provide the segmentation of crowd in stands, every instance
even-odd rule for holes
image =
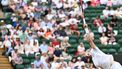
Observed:
[[[5,53],[4,51],[3,55],[6,55],[9,59],[12,65],[15,69],[17,65],[23,64],[24,61],[21,55],[26,53],[26,56],[33,54],[35,59],[30,65],[27,69],[39,69],[37,68],[46,69],[95,69],[95,68],[91,60],[91,56],[85,54],[86,52],[84,44],[81,42],[79,42],[79,38],[80,36],[84,36],[85,38],[85,35],[81,34],[79,30],[78,29],[78,25],[83,18],[84,20],[84,15],[83,11],[89,6],[94,6],[92,7],[98,6],[102,4],[106,5],[106,7],[103,11],[103,15],[99,16],[96,17],[93,22],[94,26],[98,28],[98,31],[101,36],[100,39],[101,44],[105,45],[109,44],[113,44],[113,45],[117,44],[116,39],[117,31],[112,30],[114,29],[112,28],[117,26],[117,20],[118,18],[122,18],[122,7],[115,9],[112,8],[113,5],[120,5],[122,4],[122,0],[71,0],[2,0],[1,3],[3,12],[5,12],[6,17],[10,17],[11,23],[12,24],[8,24],[5,20],[1,20],[0,33],[1,31],[1,41],[2,43],[1,48],[5,48]],[[69,41],[69,36],[73,35],[74,34],[78,35],[77,36],[77,41],[79,44],[77,47],[77,53],[78,57],[72,56],[67,53],[67,49],[72,46],[68,41]],[[104,22],[99,18],[103,17],[101,18],[107,18],[112,17],[111,21],[110,22],[107,26],[104,26]],[[94,34],[89,28],[86,32],[90,32],[91,35],[94,36]],[[82,27],[86,29],[86,25]],[[47,43],[46,40],[50,40]],[[66,60],[70,60],[67,63]]]

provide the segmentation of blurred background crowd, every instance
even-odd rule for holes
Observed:
[[[3,52],[3,55],[7,56],[13,67],[13,68],[17,69],[21,68],[24,69],[96,69],[93,64],[91,60],[91,56],[85,53],[88,51],[85,47],[83,41],[85,41],[84,36],[85,38],[85,34],[89,32],[92,36],[96,36],[96,34],[91,30],[93,29],[88,28],[87,20],[87,18],[85,22],[85,13],[84,11],[89,7],[98,7],[102,5],[105,7],[102,11],[100,15],[95,16],[91,24],[97,29],[97,32],[100,37],[98,38],[98,42],[103,45],[118,45],[116,37],[118,34],[118,30],[113,29],[119,26],[118,21],[118,20],[122,18],[122,8],[120,5],[122,5],[122,0],[2,0],[1,2],[1,6],[2,10],[4,13],[6,18],[10,19],[8,20],[1,20],[0,23],[1,46],[1,48],[5,48],[6,52]],[[101,20],[104,19],[108,19],[111,18],[108,24],[104,26],[104,21]],[[120,6],[115,9],[114,10],[113,6]],[[77,40],[71,40],[71,38],[75,38]],[[71,52],[73,50],[73,54],[72,52],[69,53],[69,49],[70,49]],[[91,12],[88,16],[92,15],[92,13]],[[98,9],[94,10],[97,11]],[[84,32],[81,31],[84,30]],[[72,48],[75,47],[77,48]]]

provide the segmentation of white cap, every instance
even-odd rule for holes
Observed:
[[[40,53],[36,53],[35,56],[41,55],[40,54]]]
[[[14,12],[12,15],[13,16],[15,16]]]
[[[82,58],[80,57],[76,58],[79,60]]]
[[[9,29],[12,28],[12,25],[9,24],[5,26]]]
[[[0,42],[0,47],[2,44],[2,42]]]
[[[33,62],[32,62],[31,65],[35,63]]]
[[[1,20],[1,22],[4,22],[4,20]]]
[[[80,63],[81,66],[85,66],[85,63],[83,62]]]

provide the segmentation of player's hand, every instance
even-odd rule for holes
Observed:
[[[84,38],[85,38],[85,40],[89,42],[93,41],[94,37],[90,35],[90,33],[86,34]]]

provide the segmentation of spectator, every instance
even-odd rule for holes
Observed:
[[[44,69],[50,69],[51,68],[51,64],[48,59],[48,57],[45,61],[44,63],[43,61],[44,67]]]
[[[55,57],[60,57],[62,53],[62,51],[58,48],[60,47],[56,46],[54,53],[53,53]]]
[[[108,18],[110,14],[109,11],[108,7],[106,7],[103,11],[103,16],[104,18]]]
[[[58,58],[54,58],[54,60],[51,64],[51,66],[52,64],[51,69],[58,69],[62,67],[60,67],[61,65],[59,61],[58,62],[59,59]]]
[[[119,5],[122,5],[122,1],[120,0],[118,0]]]
[[[37,19],[33,24],[34,31],[35,30],[39,30],[40,26],[39,28],[39,21]]]
[[[113,30],[113,28],[110,23],[109,25],[108,23],[107,28],[107,32],[112,32]]]
[[[11,53],[11,57],[10,61],[15,59],[16,57],[17,59],[18,50],[15,48]]]
[[[89,69],[95,69],[93,65],[94,64],[90,64],[88,68]]]
[[[30,42],[27,38],[24,44],[24,47],[25,53],[28,57],[29,54],[34,54],[34,52],[32,50],[32,46],[30,46]]]
[[[48,52],[48,45],[43,41],[39,48],[42,54],[44,54]]]
[[[37,33],[37,36],[40,37],[44,37],[45,31],[41,28],[40,28]]]
[[[112,4],[116,6],[117,4],[118,6],[119,1],[120,0],[112,0]]]
[[[109,44],[116,45],[117,43],[117,41],[114,35],[111,35],[108,41]]]
[[[111,36],[116,36],[115,32],[112,30],[108,31],[107,30],[107,35],[110,39]]]
[[[5,8],[7,8],[9,4],[9,0],[2,0],[1,2],[2,6],[2,10]]]
[[[60,9],[64,8],[63,7],[63,5],[61,1],[60,0],[57,4],[56,2],[56,6],[57,10]]]
[[[48,57],[49,56],[45,53],[46,54],[42,54],[40,59],[42,62],[46,62],[46,60]]]
[[[34,68],[39,68],[44,69],[44,65],[39,56],[39,54],[37,54],[35,55]]]
[[[71,68],[75,68],[75,65],[77,61],[77,58],[75,57],[73,57],[69,63],[69,65]]]
[[[32,62],[29,68],[26,69],[34,69],[34,63]]]
[[[59,47],[60,46],[60,42],[56,39],[54,39],[56,38],[52,39],[51,44],[54,48],[57,46]]]
[[[45,38],[49,40],[50,38],[51,40],[52,35],[52,31],[49,29],[48,28],[44,35]]]
[[[100,18],[97,16],[94,20],[93,24],[98,27],[102,25],[103,24]]]
[[[100,1],[98,0],[91,0],[91,6],[95,7],[96,6],[100,4]]]
[[[106,32],[106,27],[105,27],[102,25],[98,27],[98,32],[101,34]]]
[[[61,63],[60,61],[61,67],[62,68],[64,69],[69,67],[68,66],[67,62],[65,62],[63,57],[60,58]]]
[[[61,42],[61,49],[62,49],[72,46],[68,43],[67,39],[63,39]]]
[[[107,1],[109,0],[100,0],[100,3],[105,5],[106,3],[107,5]]]
[[[65,48],[62,52],[62,58],[63,56],[65,60],[67,60],[71,59],[71,56],[67,53],[66,52],[68,48]]]
[[[79,46],[77,47],[77,51],[79,55],[84,55],[85,53],[85,48],[83,43],[81,42]]]
[[[101,35],[100,40],[101,44],[106,45],[108,44],[108,39],[109,39],[106,35],[105,37],[105,33],[102,33],[102,37]]]
[[[2,45],[3,46],[5,47],[5,55],[7,56],[11,49],[11,42],[8,37],[8,35],[5,35],[5,39]]]
[[[50,44],[48,48],[48,54],[53,54],[55,49],[51,43]]]
[[[121,8],[117,8],[115,12],[116,17],[118,18],[122,18],[122,10],[119,9]]]
[[[17,54],[16,59],[15,57],[12,61],[13,66],[14,64],[14,68],[17,67],[15,66],[23,63],[23,60],[21,56],[19,55],[21,54]]]
[[[14,48],[18,50],[18,53],[23,54],[24,54],[24,44],[22,42],[21,44],[17,44]]]
[[[79,43],[81,32],[80,32],[78,27],[81,20],[82,18],[84,23],[83,28],[85,31],[84,39],[87,40],[86,38],[88,37],[87,34],[88,34],[92,35],[89,37],[94,37],[94,33],[87,27],[89,24],[87,25],[84,18],[84,13],[83,13],[88,6],[98,6],[101,1],[101,4],[105,4],[107,5],[105,9],[103,11],[103,16],[106,18],[113,17],[107,27],[107,30],[106,28],[103,24],[101,19],[97,16],[94,20],[93,24],[98,28],[98,33],[102,34],[106,32],[107,36],[103,35],[100,39],[101,43],[105,45],[107,44],[111,44],[113,45],[117,43],[116,35],[117,35],[115,31],[113,31],[114,27],[114,26],[118,25],[117,22],[118,22],[118,18],[121,17],[121,11],[120,9],[114,10],[113,7],[110,11],[107,7],[117,4],[118,1],[119,1],[121,5],[121,0],[115,0],[116,1],[108,0],[15,0],[9,3],[9,1],[7,0],[2,0],[2,4],[5,9],[7,8],[7,12],[5,12],[6,16],[7,16],[7,20],[10,19],[10,21],[8,21],[4,22],[2,19],[1,23],[2,23],[0,28],[2,28],[1,31],[2,35],[2,39],[4,47],[7,49],[5,54],[10,58],[10,54],[12,58],[12,62],[16,69],[16,64],[21,64],[25,66],[28,66],[23,64],[23,60],[21,56],[21,55],[18,58],[18,54],[26,54],[27,57],[31,56],[29,54],[35,55],[35,61],[31,63],[31,67],[29,67],[29,69],[33,68],[34,69],[62,69],[78,69],[76,68],[83,69],[87,69],[87,68],[91,69],[93,68],[92,64],[90,67],[91,61],[91,56],[86,56],[87,51],[86,53],[83,43],[80,43],[77,48],[78,55],[83,55],[83,57],[81,58],[73,58],[71,57],[75,55],[70,55],[67,51],[70,46],[72,46],[68,43],[69,37],[70,36],[72,36],[75,32],[77,35],[77,39],[75,40]],[[50,44],[46,44],[47,40],[48,40]],[[40,45],[39,47],[39,42],[43,42]],[[89,4],[88,5],[85,3],[89,2]],[[101,8],[105,6],[100,6],[100,8]],[[12,24],[12,25],[7,24],[9,23]],[[115,19],[114,16],[115,16],[117,17]],[[67,62],[65,61],[69,61],[69,63]],[[80,10],[84,9],[83,10],[83,11]],[[39,54],[36,53],[40,52],[39,53]]]
[[[76,33],[79,38],[80,35],[80,31],[79,33],[77,24],[73,23],[75,22],[73,20],[71,24],[70,23],[70,28],[72,33]]]
[[[115,15],[115,11],[111,6],[110,11],[110,15],[111,17]]]
[[[84,63],[81,67],[83,69],[87,69]]]
[[[34,41],[32,46],[32,50],[34,53],[38,53],[39,51],[39,47],[37,42],[35,41]]]
[[[62,27],[59,27],[58,29],[54,31],[54,35],[55,35],[57,39],[63,40],[65,38],[69,39],[68,38],[68,37],[65,31]]]
[[[111,20],[111,23],[110,23],[112,27],[113,27],[117,26],[117,22],[118,20],[116,16],[113,16]]]
[[[81,57],[76,58],[79,60],[76,62],[77,69],[78,68],[82,68],[84,65],[85,67],[85,65],[84,61],[81,61]]]
[[[65,31],[68,36],[72,35],[72,31],[71,31],[69,26],[68,25],[65,29]]]
[[[112,0],[108,0],[107,2],[107,6],[112,7],[113,3],[112,4]]]

